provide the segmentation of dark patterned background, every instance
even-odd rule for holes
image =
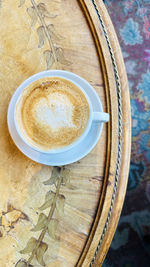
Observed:
[[[129,83],[131,100],[132,120],[132,147],[130,171],[127,192],[122,213],[117,230],[103,266],[104,267],[150,267],[150,0],[104,0],[117,33],[122,50],[127,72]]]

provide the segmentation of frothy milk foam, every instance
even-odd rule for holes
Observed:
[[[52,131],[55,131],[62,127],[76,127],[76,126],[72,121],[73,110],[73,106],[71,102],[69,100],[67,96],[60,94],[56,92],[47,97],[49,98],[47,99],[43,98],[36,104],[34,114],[35,119],[41,123],[45,123],[46,124],[50,127]]]
[[[81,136],[85,129],[87,125],[89,117],[89,105],[86,98],[82,92],[79,88],[69,81],[61,78],[55,77],[45,77],[47,78],[42,78],[34,82],[25,88],[17,104],[15,113],[17,124],[21,133],[28,143],[35,147],[45,151],[52,149],[56,149],[64,147],[69,145],[75,141]]]

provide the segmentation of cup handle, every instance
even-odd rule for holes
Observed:
[[[93,112],[93,121],[96,122],[108,122],[109,120],[109,114],[104,112]]]

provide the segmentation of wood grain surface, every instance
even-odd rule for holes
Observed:
[[[7,267],[45,266],[49,267],[94,266],[101,266],[111,242],[115,231],[122,207],[126,190],[130,156],[131,133],[129,92],[123,59],[116,35],[106,9],[102,1],[82,0],[50,0],[24,0],[6,1],[2,0],[0,6],[0,18],[2,22],[0,28],[1,39],[0,44],[0,138],[0,193],[1,197],[0,206],[0,266]],[[91,153],[81,160],[65,167],[70,171],[70,182],[62,184],[48,182],[54,170],[50,167],[41,165],[32,161],[23,155],[15,146],[9,134],[7,126],[7,110],[10,99],[17,87],[28,77],[43,70],[56,68],[71,71],[86,79],[94,88],[100,97],[104,110],[110,114],[110,120],[108,124],[104,125],[102,134],[98,143]],[[51,209],[50,204],[43,206],[45,202],[51,195],[50,191],[56,192],[57,200],[53,215],[49,222],[49,231],[45,232],[39,246],[35,249],[36,240],[39,240],[44,222],[44,218],[48,218]]]

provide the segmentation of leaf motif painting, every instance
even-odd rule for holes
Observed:
[[[23,250],[20,251],[21,254],[27,254],[33,251],[37,243],[37,240],[35,238],[31,237],[26,246]]]
[[[54,18],[57,16],[55,15],[50,14],[50,13],[47,9],[45,4],[43,3],[39,3],[37,6],[38,11],[39,11],[43,18],[45,17]]]
[[[43,52],[43,56],[44,55],[47,67],[47,71],[49,68],[50,70],[54,62],[54,58],[53,54],[50,50],[46,50]]]
[[[33,235],[28,241],[25,247],[20,250],[20,255],[24,255],[28,254],[29,256],[27,260],[21,259],[16,263],[15,267],[21,267],[32,266],[32,259],[36,260],[41,266],[45,266],[45,262],[44,259],[46,251],[48,250],[49,244],[44,241],[45,236],[48,235],[53,242],[59,241],[56,234],[60,219],[64,216],[64,210],[66,199],[64,195],[60,193],[61,186],[65,186],[68,182],[68,180],[70,184],[70,170],[63,167],[53,167],[51,174],[48,180],[43,182],[44,186],[48,186],[54,188],[47,191],[44,202],[39,208],[39,213],[37,221],[30,230]],[[36,239],[34,236],[35,233],[40,233]],[[57,218],[55,218],[55,210],[58,214]],[[45,212],[49,211],[46,216]],[[68,174],[68,179],[66,178]],[[55,185],[55,191],[54,187]]]
[[[34,228],[30,230],[34,232],[39,231],[45,227],[47,222],[47,216],[43,213],[42,212],[39,216],[38,221]]]
[[[39,42],[38,47],[41,48],[44,46],[45,42],[45,36],[44,27],[43,26],[39,26],[37,29],[37,33],[39,38]]]
[[[41,49],[46,45],[44,44],[48,43],[50,49],[46,49],[43,53],[44,58],[46,63],[46,70],[50,69],[54,65],[56,69],[60,69],[60,65],[69,65],[72,63],[64,57],[64,53],[62,48],[58,46],[53,42],[58,41],[59,41],[64,38],[64,37],[57,33],[57,32],[53,23],[51,22],[47,25],[45,19],[54,20],[57,16],[57,14],[51,14],[46,5],[46,4],[41,2],[37,4],[34,0],[30,0],[31,4],[26,10],[28,15],[30,18],[31,22],[31,26],[32,28],[36,27],[37,23],[39,24],[39,25],[36,30],[38,37],[39,42],[38,43],[38,48]],[[25,0],[20,0],[19,6],[17,7],[21,8],[25,4]]]
[[[20,0],[20,2],[19,7],[23,6],[25,4],[25,0]]]
[[[27,12],[29,16],[31,19],[31,27],[33,27],[36,23],[38,18],[34,7],[32,6],[28,8],[27,7]]]
[[[44,254],[48,248],[48,245],[45,243],[41,241],[37,249],[36,254],[36,258],[38,262],[39,262],[41,266],[45,266],[45,263],[43,258]]]

